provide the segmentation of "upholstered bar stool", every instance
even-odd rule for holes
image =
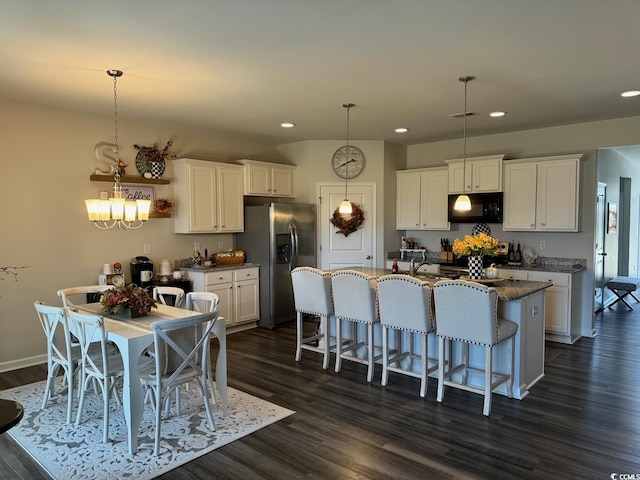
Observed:
[[[377,282],[380,322],[382,329],[382,350],[383,356],[382,387],[387,385],[389,371],[421,379],[420,396],[425,397],[427,392],[428,374],[435,371],[438,367],[436,358],[432,359],[432,367],[429,366],[428,335],[436,330],[436,324],[433,306],[433,296],[431,284],[411,276],[393,274],[379,277]],[[395,352],[389,348],[389,334],[390,330],[394,333],[396,348]],[[416,355],[414,347],[414,339],[415,335],[420,335],[420,353]],[[420,372],[414,372],[413,366],[413,359],[420,359]],[[408,342],[403,342],[405,335],[408,336]]]
[[[296,361],[301,360],[302,350],[314,351],[323,354],[323,369],[327,369],[330,357],[330,351],[335,350],[335,345],[330,345],[330,319],[334,319],[333,303],[331,285],[331,274],[312,267],[297,267],[291,272],[296,314]],[[319,328],[310,336],[304,336],[304,315],[310,315],[321,318]]]
[[[437,333],[439,340],[439,375],[437,401],[442,402],[445,386],[451,386],[484,395],[483,415],[490,415],[492,394],[495,388],[506,382],[508,397],[513,398],[513,381],[515,337],[518,328],[516,323],[498,317],[497,312],[498,297],[495,289],[478,283],[459,280],[439,281],[433,286],[437,324]],[[484,389],[468,385],[468,371],[473,369],[469,365],[469,343],[485,347]],[[493,372],[492,364],[494,347],[511,338],[509,372]],[[453,349],[449,348],[449,359],[447,372],[445,369],[445,340],[461,342],[463,347],[461,364],[453,366]],[[450,377],[463,369],[463,382],[452,381]]]
[[[378,308],[376,294],[376,279],[358,271],[350,270],[341,270],[333,273],[331,279],[334,304],[334,313],[336,317],[336,360],[335,371],[340,372],[342,359],[363,363],[368,366],[367,381],[372,382],[374,369],[374,362],[382,356],[374,356],[374,337],[373,328],[374,324],[379,322]],[[342,340],[342,320],[352,322],[350,345],[344,346]],[[366,341],[358,342],[357,323],[365,324],[367,332]],[[366,357],[361,358],[356,355],[361,348],[366,349]]]

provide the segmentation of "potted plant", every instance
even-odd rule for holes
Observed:
[[[160,198],[160,199],[155,200],[155,208],[158,213],[162,213],[164,214],[169,213],[171,212],[172,204],[169,200],[164,198]]]
[[[497,252],[499,244],[498,240],[484,233],[480,233],[476,235],[465,235],[464,240],[456,239],[452,249],[458,258],[468,255],[469,279],[481,279],[483,270],[482,265],[482,258],[484,255],[495,256]]]
[[[102,313],[118,315],[129,318],[134,318],[144,316],[148,314],[152,308],[157,308],[157,303],[151,296],[148,291],[133,284],[118,287],[105,291],[101,297],[100,302],[102,306]]]

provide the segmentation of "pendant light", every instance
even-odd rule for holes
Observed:
[[[352,207],[351,203],[348,199],[347,191],[348,179],[348,175],[345,175],[345,198],[341,203],[339,207],[339,213],[343,215],[348,215],[352,214]],[[350,151],[349,148],[349,138],[350,116],[350,109],[356,105],[352,103],[346,103],[342,106],[347,109],[347,123],[346,146],[346,152],[348,157]],[[347,163],[349,163],[349,159],[347,157]]]
[[[469,197],[466,193],[466,166],[467,146],[466,129],[467,107],[467,88],[468,82],[472,81],[475,77],[471,76],[463,76],[459,77],[459,81],[464,83],[464,100],[463,123],[463,136],[464,140],[463,159],[463,192],[456,200],[454,206],[454,210],[461,211],[471,211],[471,202]]]
[[[89,220],[98,228],[104,230],[116,228],[123,229],[138,229],[148,220],[151,201],[147,200],[126,201],[123,197],[122,185],[120,183],[121,176],[119,172],[120,164],[118,141],[117,83],[117,78],[123,75],[121,70],[109,69],[106,73],[113,78],[114,100],[115,166],[113,195],[109,200],[91,199],[85,200]]]

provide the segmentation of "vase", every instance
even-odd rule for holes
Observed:
[[[161,161],[151,161],[150,164],[150,170],[152,178],[157,179],[161,178],[162,174],[164,173],[165,167],[165,161],[163,160]]]
[[[469,256],[468,259],[469,279],[474,280],[478,280],[482,278],[483,268],[483,256]]]

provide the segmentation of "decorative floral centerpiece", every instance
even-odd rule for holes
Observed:
[[[330,222],[338,229],[335,233],[340,233],[347,237],[348,235],[357,231],[365,220],[363,212],[357,204],[351,202],[352,209],[352,213],[350,216],[339,213],[339,207],[334,211],[333,215],[330,219]]]
[[[157,308],[157,303],[146,290],[133,284],[118,287],[105,291],[100,299],[103,313],[126,316],[132,318],[146,315],[150,312],[151,308]]]
[[[456,238],[452,249],[458,258],[464,256],[468,256],[469,278],[475,280],[481,279],[483,271],[482,258],[483,255],[495,256],[497,252],[499,244],[498,240],[485,233],[480,233],[475,235],[466,235],[463,240]]]
[[[476,235],[466,235],[463,240],[457,238],[455,241],[452,249],[458,258],[465,256],[485,256],[483,255],[495,256],[497,252],[499,244],[498,240],[484,233],[480,233]]]
[[[173,140],[169,140],[165,146],[161,151],[157,142],[150,146],[141,146],[136,144],[132,145],[139,151],[144,153],[146,158],[151,162],[162,162],[176,158],[176,155],[169,153],[169,150],[173,144]]]

